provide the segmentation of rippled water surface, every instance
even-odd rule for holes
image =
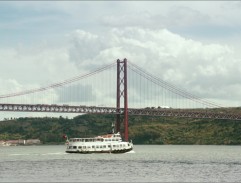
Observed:
[[[58,146],[48,146],[28,146],[0,147],[0,181],[3,182],[241,182],[241,146],[204,146],[192,145],[188,146],[176,145],[134,145],[134,152],[122,154],[65,154],[65,146],[60,145]]]

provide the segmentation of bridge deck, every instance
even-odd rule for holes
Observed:
[[[143,108],[145,109],[128,108],[128,115],[139,115],[152,116],[175,117],[195,118],[212,119],[218,119],[237,120],[241,120],[241,116],[240,112],[235,114],[226,109],[225,111],[214,109],[162,109],[164,108],[157,109]],[[0,104],[0,111],[4,111],[25,112],[40,112],[63,113],[75,113],[98,114],[124,114],[124,109],[117,110],[116,108],[111,107],[81,106],[56,105],[44,105],[36,104],[38,105],[30,104]]]

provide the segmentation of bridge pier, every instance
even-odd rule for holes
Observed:
[[[116,110],[118,114],[116,116],[116,131],[119,132],[120,132],[121,127],[121,122],[120,105],[121,99],[123,96],[124,102],[124,114],[123,112],[124,117],[123,121],[124,125],[124,137],[125,141],[128,141],[128,103],[127,84],[127,60],[126,57],[123,61],[117,60],[117,97]]]

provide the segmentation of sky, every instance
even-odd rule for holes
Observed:
[[[0,1],[0,83],[1,89],[0,94],[5,94],[26,89],[37,88],[52,83],[64,80],[113,62],[117,59],[125,58],[145,69],[148,64],[148,71],[169,82],[181,87],[198,96],[218,103],[224,106],[241,106],[241,84],[240,80],[241,70],[241,1],[235,1],[52,1]],[[19,113],[15,114],[1,112],[1,117],[20,116],[25,116],[30,114]],[[43,114],[47,116],[56,114]]]

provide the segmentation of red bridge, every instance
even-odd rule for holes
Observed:
[[[155,116],[176,117],[195,118],[214,119],[241,120],[241,114],[238,112],[234,114],[229,110],[213,102],[204,99],[188,92],[181,88],[169,83],[150,73],[130,62],[127,63],[127,58],[122,61],[118,59],[117,64],[113,63],[104,67],[97,69],[92,72],[43,87],[1,95],[0,96],[0,111],[25,112],[40,112],[63,113],[84,113],[107,114],[116,114],[116,131],[121,131],[121,124],[124,128],[125,140],[128,141],[128,115],[140,115]],[[117,72],[113,69],[117,68]]]

